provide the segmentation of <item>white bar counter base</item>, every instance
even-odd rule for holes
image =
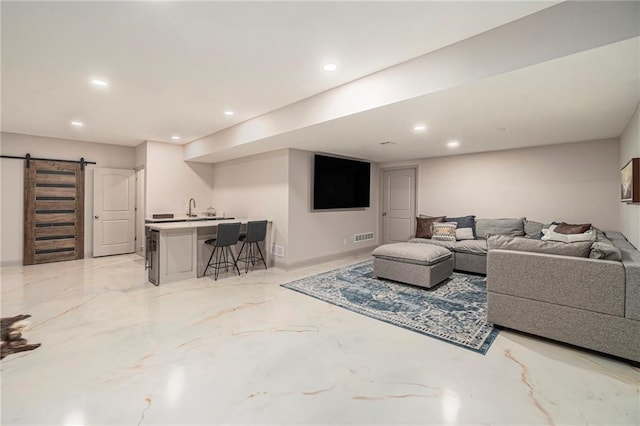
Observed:
[[[158,261],[159,270],[158,285],[178,281],[202,277],[212,248],[204,244],[205,240],[215,237],[218,224],[241,222],[241,232],[246,231],[246,223],[250,220],[245,218],[236,218],[234,219],[189,221],[185,222],[151,223],[145,224],[149,229],[159,231],[159,252]],[[262,248],[266,263],[270,266],[269,256],[271,221],[269,221],[266,239]],[[233,251],[237,255],[240,246],[238,245]]]

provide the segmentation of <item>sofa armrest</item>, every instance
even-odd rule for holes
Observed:
[[[487,257],[487,291],[566,306],[623,317],[625,308],[625,272],[621,262],[506,250],[490,250]]]
[[[640,252],[636,249],[626,240],[622,234],[618,233],[619,237],[614,236],[613,243],[621,250],[622,264],[625,270],[626,280],[626,294],[625,317],[640,321]]]

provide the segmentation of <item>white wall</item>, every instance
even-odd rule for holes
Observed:
[[[143,142],[134,148],[135,156],[135,168],[137,169],[146,168],[147,158],[147,142]]]
[[[212,202],[212,178],[213,168],[211,164],[184,162],[183,157],[183,147],[179,145],[152,141],[146,141],[146,215],[149,216],[155,213],[173,213],[177,215],[185,215],[189,198],[194,198],[196,202],[194,213],[205,212]],[[144,148],[139,148],[137,157],[142,157]],[[138,158],[138,162],[142,164],[142,160]]]
[[[216,208],[218,214],[225,212],[227,216],[241,217],[256,220],[267,219],[272,221],[270,240],[272,244],[283,247],[285,256],[274,260],[278,263],[286,263],[290,252],[288,248],[288,226],[289,222],[288,211],[289,198],[288,187],[289,182],[288,163],[289,154],[286,149],[215,164],[213,168],[213,191],[212,206]]]
[[[310,206],[312,159],[313,152],[285,149],[215,164],[213,174],[213,204],[219,212],[224,210],[228,215],[253,219],[267,218],[273,221],[271,238],[273,243],[284,248],[284,257],[271,257],[277,264],[284,267],[296,267],[334,257],[354,250],[372,248],[377,244],[377,204],[377,167],[372,166],[371,208],[353,211],[312,212]],[[361,232],[375,232],[376,238],[373,242],[353,243],[353,234]]]
[[[621,169],[631,158],[640,157],[640,103],[639,103],[633,116],[622,135],[620,141],[620,149],[619,168]],[[620,203],[620,230],[636,248],[640,248],[640,204],[634,204]]]
[[[88,165],[85,174],[85,257],[91,257],[93,242],[93,174],[91,170],[96,167],[130,169],[134,169],[134,148],[80,141],[73,141],[10,133],[1,133],[0,150],[3,155],[23,156],[28,152],[34,157],[58,159],[79,160],[82,156],[87,161],[95,161],[97,165]],[[21,264],[23,253],[23,212],[24,196],[23,191],[24,173],[24,161],[12,159],[2,159],[0,165],[1,183],[0,226],[0,261],[1,265]]]
[[[339,211],[311,211],[311,195],[313,156],[312,152],[297,150],[289,150],[289,255],[287,259],[289,266],[303,265],[316,259],[329,258],[338,254],[356,250],[369,248],[373,249],[378,244],[378,170],[376,165],[372,163],[371,174],[371,207],[361,210]],[[373,241],[353,243],[353,234],[365,232],[374,232],[375,237]]]
[[[455,216],[473,214],[480,218],[515,217],[524,216],[531,220],[546,222],[558,220],[574,223],[592,223],[599,228],[607,230],[619,230],[618,208],[619,200],[619,144],[617,139],[610,139],[494,152],[425,159],[419,160],[418,195],[418,214]],[[391,163],[380,167],[399,165]]]

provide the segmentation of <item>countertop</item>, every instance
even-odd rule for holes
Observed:
[[[177,222],[153,223],[147,223],[146,225],[149,229],[161,231],[164,230],[191,229],[196,228],[216,226],[221,223],[230,223],[237,222],[246,223],[248,219],[242,218],[225,218],[227,219],[203,220],[193,220]]]
[[[193,221],[212,220],[216,220],[233,219],[233,217],[213,216],[209,216],[199,215],[195,217],[191,217],[184,215],[177,215],[172,218],[161,218],[145,217],[145,223],[155,223],[176,222]]]

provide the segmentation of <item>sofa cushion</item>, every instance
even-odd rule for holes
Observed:
[[[560,255],[563,256],[584,257],[588,257],[591,249],[591,241],[567,243],[563,242],[538,240],[524,237],[516,237],[500,235],[490,235],[487,239],[488,251],[496,249],[531,252]]]
[[[567,224],[566,222],[562,222],[556,226],[555,231],[556,233],[565,234],[581,234],[586,232],[591,229],[591,224]]]
[[[452,257],[452,253],[448,250],[442,247],[436,245],[426,244],[415,244],[407,242],[399,243],[387,244],[380,246],[373,250],[372,256],[379,258],[402,262],[430,266],[441,262]]]
[[[467,215],[469,216],[457,217],[445,217],[445,222],[456,222],[457,224],[456,239],[459,240],[473,239],[476,237],[475,224],[475,215]]]
[[[436,245],[442,247],[443,247],[451,251],[453,251],[455,247],[456,243],[455,241],[443,241],[431,239],[418,238],[414,238],[409,240],[409,242],[414,243],[420,243]]]
[[[486,239],[487,234],[507,235],[516,236],[525,236],[524,225],[525,217],[518,218],[510,218],[488,219],[476,219],[476,237]]]
[[[455,252],[481,255],[485,255],[488,251],[487,246],[487,241],[483,239],[478,239],[474,240],[470,240],[456,241],[454,249]]]
[[[637,250],[637,248],[632,245],[626,238],[622,233],[615,231],[606,231],[602,234],[607,240],[612,242],[621,249],[626,250]]]
[[[540,239],[545,240],[558,241],[568,243],[582,241],[587,241],[594,242],[596,239],[596,234],[595,230],[589,230],[583,233],[569,234],[565,234],[556,232],[556,230],[559,225],[552,225],[547,229],[543,229],[543,235]]]
[[[447,241],[456,242],[456,234],[457,222],[441,222],[439,223],[433,223],[432,228],[432,239],[442,241]]]
[[[415,238],[432,238],[432,224],[438,222],[443,222],[445,217],[443,216],[438,217],[432,217],[428,218],[424,217],[416,217],[416,233]]]

